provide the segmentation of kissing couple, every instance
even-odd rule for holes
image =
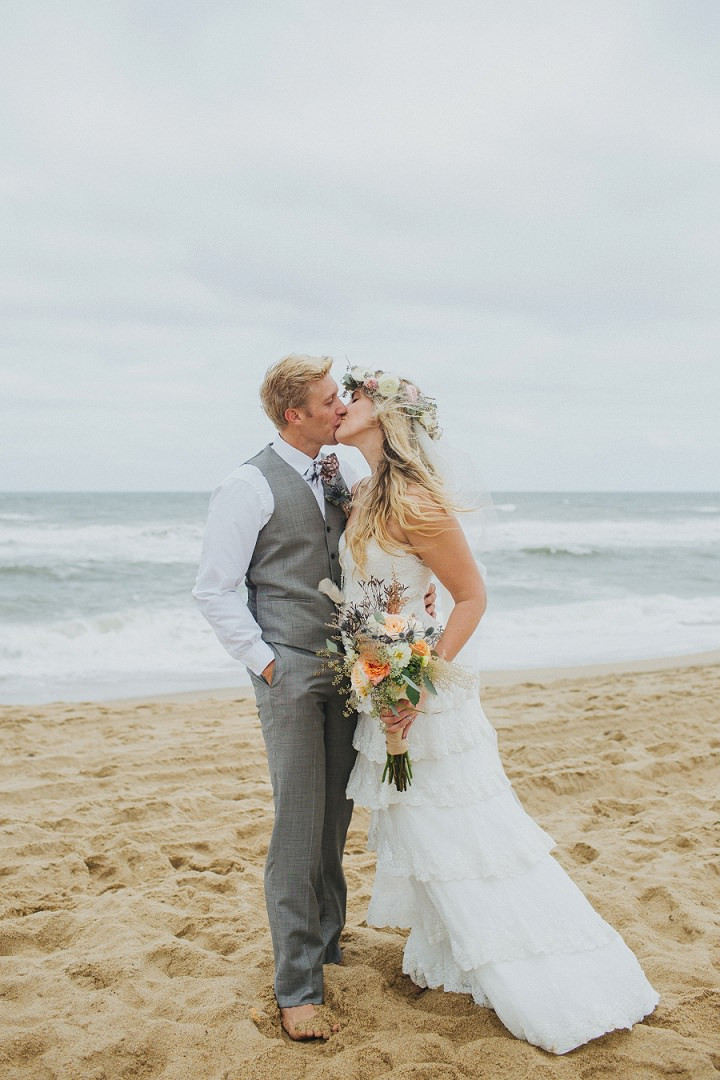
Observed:
[[[341,605],[361,604],[371,579],[402,587],[402,614],[426,625],[434,619],[434,581],[441,582],[453,600],[433,654],[451,664],[477,627],[487,604],[484,581],[463,531],[435,446],[441,437],[436,404],[411,380],[391,372],[353,368],[343,378],[344,396],[331,374],[332,358],[290,355],[269,368],[259,391],[263,408],[278,432],[275,439],[227,477],[212,495],[194,598],[227,652],[247,667],[254,687],[272,784],[275,815],[265,870],[265,893],[275,961],[274,988],[283,1030],[293,1040],[326,1039],[340,1028],[324,1004],[323,965],[340,963],[347,890],[341,861],[354,801],[371,809],[369,844],[377,853],[376,875],[367,918],[369,925],[409,928],[402,969],[417,987],[471,994],[477,1005],[492,1008],[513,1035],[559,1055],[617,1028],[629,1028],[653,1010],[659,999],[621,935],[603,920],[550,853],[555,843],[524,811],[507,779],[473,679],[401,700],[392,711],[345,715],[346,698],[333,682],[333,671],[318,660],[337,612],[332,599],[317,586],[329,578]],[[404,791],[383,781],[387,735],[407,738],[412,748],[413,780]],[[371,472],[362,478],[321,448],[339,444],[359,449]]]

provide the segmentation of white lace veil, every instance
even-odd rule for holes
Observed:
[[[494,506],[476,459],[468,451],[458,449],[443,436],[438,440],[433,440],[420,422],[414,420],[413,424],[419,445],[423,453],[441,479],[451,501],[461,512],[458,516],[475,555],[487,550],[489,529],[496,521]]]

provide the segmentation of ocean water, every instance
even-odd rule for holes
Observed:
[[[250,685],[244,668],[225,653],[191,600],[208,502],[207,494],[198,493],[0,494],[0,702],[11,703],[120,697],[193,689]],[[484,670],[558,666],[687,654],[720,648],[720,494],[495,493],[495,521],[481,533],[468,526],[471,542],[487,568],[489,605],[475,644]]]

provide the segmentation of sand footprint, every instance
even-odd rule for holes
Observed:
[[[591,862],[598,858],[599,853],[595,848],[588,844],[583,842],[578,842],[570,849],[570,853],[577,863],[586,864]]]
[[[671,892],[664,886],[654,886],[644,891],[639,898],[647,914],[648,920],[653,927],[681,943],[688,943],[704,935],[704,930],[694,925],[688,914],[682,908]]]

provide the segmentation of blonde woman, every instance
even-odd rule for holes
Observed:
[[[479,1005],[492,1007],[513,1034],[558,1055],[616,1028],[629,1028],[653,1010],[659,999],[621,936],[600,917],[550,854],[554,842],[521,808],[498,758],[496,737],[480,706],[476,686],[460,679],[432,696],[426,689],[415,707],[407,699],[382,717],[385,729],[369,714],[360,714],[353,741],[358,753],[348,785],[348,797],[372,810],[369,843],[377,851],[377,869],[367,920],[372,925],[410,928],[402,968],[417,986],[469,993]],[[343,380],[350,399],[335,438],[361,451],[373,472],[356,487],[353,507],[340,547],[345,605],[361,602],[371,578],[405,585],[403,614],[424,620],[423,596],[432,575],[446,587],[454,603],[434,650],[452,662],[475,630],[485,610],[485,586],[434,460],[433,444],[439,437],[435,403],[408,380],[389,373],[354,369]],[[404,790],[382,781],[387,733],[408,737],[413,766],[412,784]]]

